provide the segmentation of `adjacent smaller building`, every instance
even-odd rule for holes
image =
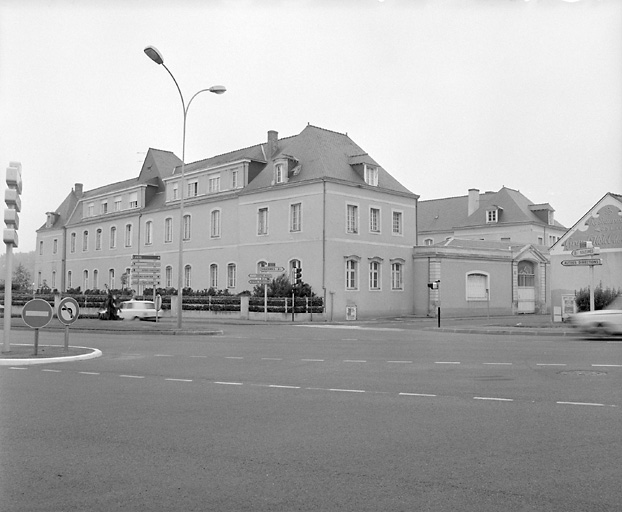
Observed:
[[[450,317],[510,315],[520,313],[548,313],[547,291],[549,287],[549,266],[547,257],[534,244],[509,244],[504,242],[469,240],[452,238],[437,245],[415,247],[413,256],[414,284],[414,315],[434,316],[440,304],[442,315]],[[429,287],[433,283],[438,283],[438,287]]]

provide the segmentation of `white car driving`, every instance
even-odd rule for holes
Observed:
[[[132,320],[136,319],[147,320],[156,320],[156,308],[153,301],[136,300],[122,301],[118,314],[120,318],[125,320],[127,319]],[[161,319],[162,311],[160,308],[157,312],[157,317]]]
[[[601,310],[582,312],[570,316],[570,322],[572,326],[583,332],[591,334],[622,335],[622,296],[619,296],[610,304],[605,308]]]

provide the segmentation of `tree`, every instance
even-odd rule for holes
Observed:
[[[21,263],[19,263],[13,272],[12,279],[14,288],[21,291],[27,291],[31,289],[32,285],[32,277],[30,273],[26,267]]]

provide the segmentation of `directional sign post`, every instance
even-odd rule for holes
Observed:
[[[156,299],[156,286],[160,286],[161,266],[161,257],[158,255],[142,255],[132,255],[131,280],[131,284],[137,284],[139,293],[141,292],[140,287],[141,281],[152,285],[154,304]],[[156,323],[157,321],[157,314],[156,316]]]
[[[28,326],[35,329],[34,350],[34,355],[38,355],[38,341],[39,329],[46,326],[51,320],[53,316],[53,309],[47,301],[40,299],[32,299],[24,305],[22,312],[22,319]]]
[[[79,315],[79,306],[76,300],[71,297],[64,297],[59,303],[57,313],[58,320],[65,325],[64,351],[68,351],[69,341],[69,326],[77,320]]]
[[[594,284],[594,266],[602,265],[602,258],[590,258],[588,259],[566,260],[562,260],[561,263],[564,266],[589,266],[590,270],[590,279],[591,283],[590,288],[590,311],[595,311]],[[585,248],[579,249],[572,251],[572,256],[590,256],[600,253],[600,248],[596,247],[589,247]]]

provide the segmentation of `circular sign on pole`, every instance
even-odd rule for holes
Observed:
[[[52,306],[46,301],[41,299],[32,299],[23,306],[22,313],[22,319],[29,327],[37,329],[44,327],[51,321],[53,314]]]
[[[57,315],[59,321],[65,325],[69,325],[73,323],[78,319],[79,313],[79,306],[77,302],[74,298],[70,297],[66,297],[61,299],[58,306]]]

